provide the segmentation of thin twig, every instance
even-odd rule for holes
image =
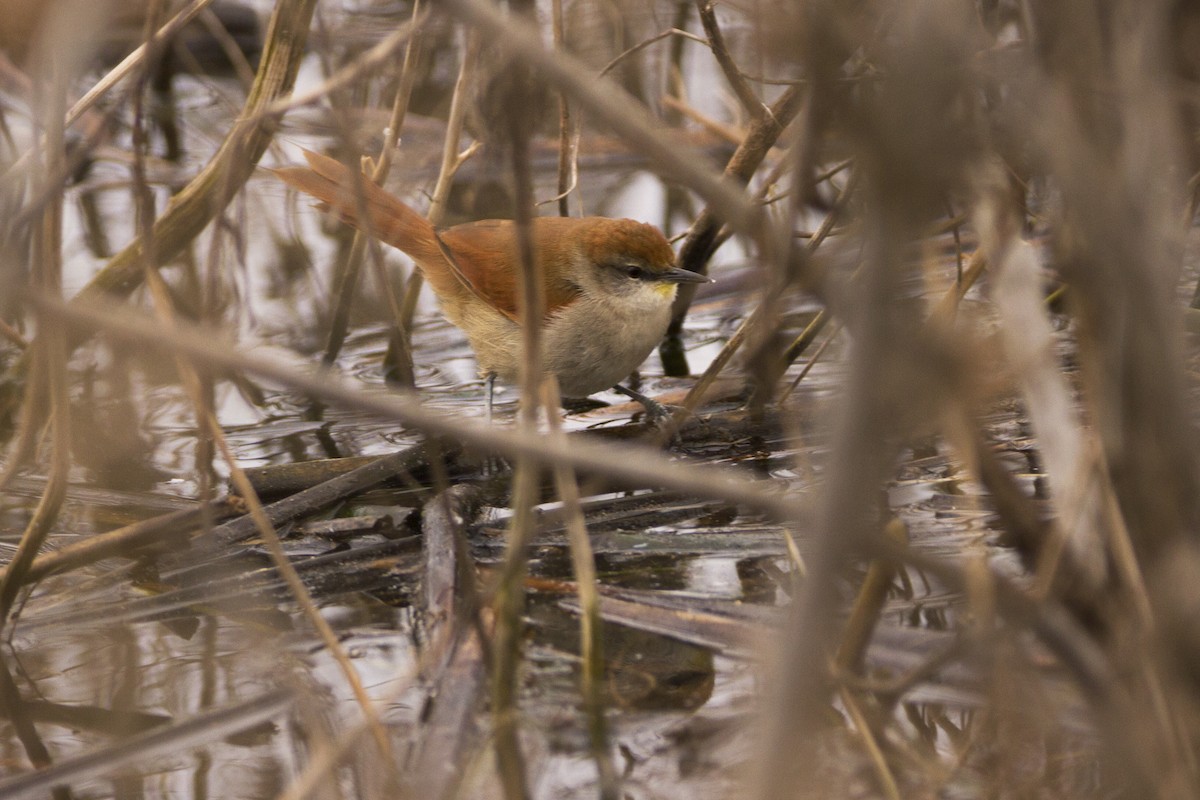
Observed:
[[[710,48],[722,71],[746,113],[753,119],[757,119],[767,112],[765,105],[746,81],[731,55],[717,20],[713,2],[709,0],[694,0],[701,21],[708,39]]]
[[[676,28],[670,28],[648,38],[629,48],[614,58],[599,71],[598,76],[603,77],[615,68],[620,62],[654,43],[673,36],[694,41],[708,47],[709,42],[705,39],[690,32]]]
[[[257,113],[264,117],[279,117],[294,109],[317,103],[341,89],[364,77],[376,74],[383,68],[392,65],[401,46],[406,46],[406,59],[412,42],[424,20],[417,3],[412,18],[371,48],[354,59],[305,93],[279,99]]]
[[[578,173],[578,155],[579,131],[577,122],[571,112],[569,97],[560,90],[559,95],[559,126],[560,130],[557,196],[548,202],[559,202],[559,215],[565,217],[570,216],[569,194],[577,187]],[[552,0],[552,23],[555,48],[561,52],[565,47],[565,27],[562,0]]]

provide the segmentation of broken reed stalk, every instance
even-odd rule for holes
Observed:
[[[24,575],[23,582],[32,583],[53,575],[80,568],[111,557],[128,557],[147,547],[177,545],[181,549],[187,547],[187,532],[203,525],[204,520],[228,515],[233,510],[225,501],[218,501],[201,507],[186,509],[161,515],[89,537],[42,554],[35,558]],[[0,571],[0,581],[5,580],[10,570],[6,564]]]

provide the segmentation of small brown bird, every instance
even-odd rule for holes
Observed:
[[[617,385],[643,362],[665,333],[678,284],[710,282],[708,278],[674,266],[674,253],[662,233],[653,226],[627,219],[542,217],[533,219],[533,234],[546,303],[542,341],[543,368],[557,376],[563,396],[579,398],[611,387],[640,400],[640,395]],[[440,230],[402,201],[332,158],[304,151],[311,168],[291,167],[275,170],[275,174],[290,185],[317,198],[341,219],[410,255],[434,291],[447,318],[465,332],[475,352],[481,375],[513,383],[517,377],[522,337],[518,320],[518,262],[515,224],[507,220],[478,221]]]

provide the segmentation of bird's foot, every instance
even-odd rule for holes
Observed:
[[[613,390],[630,398],[642,405],[646,412],[646,422],[650,425],[661,430],[671,431],[672,441],[677,435],[677,417],[683,409],[681,407],[665,405],[639,392],[621,385],[615,385]]]

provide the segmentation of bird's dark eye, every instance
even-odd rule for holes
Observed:
[[[628,277],[632,279],[639,280],[646,278],[647,274],[646,270],[638,266],[627,266],[625,270]]]

